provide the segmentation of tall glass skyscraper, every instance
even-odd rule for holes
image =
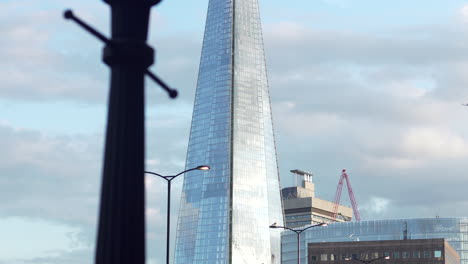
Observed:
[[[177,230],[175,254],[175,263],[242,263],[255,264],[280,263],[280,231],[268,227],[274,222],[283,225],[282,208],[269,94],[259,11],[258,0],[209,0],[207,19],[204,38],[186,164],[187,169],[203,164],[209,164],[212,169],[205,173],[195,171],[185,174]]]

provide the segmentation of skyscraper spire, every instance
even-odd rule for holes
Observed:
[[[186,166],[191,167],[201,164],[209,164],[212,170],[202,174],[195,171],[185,175],[178,222],[175,255],[175,263],[280,263],[280,242],[279,231],[269,229],[269,225],[274,222],[283,225],[283,220],[273,127],[259,12],[258,0],[210,0],[208,10],[189,143]]]

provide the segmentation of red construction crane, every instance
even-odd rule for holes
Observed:
[[[345,169],[343,169],[342,172],[341,177],[339,181],[335,195],[333,214],[334,219],[336,219],[338,211],[338,207],[340,202],[344,179],[345,179],[347,184],[349,196],[351,201],[354,214],[356,221],[361,221],[360,216],[356,200],[355,199],[353,191],[347,174]]]

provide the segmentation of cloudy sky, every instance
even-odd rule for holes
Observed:
[[[468,0],[303,0],[289,1],[269,0],[261,1],[264,35],[282,187],[294,184],[289,169],[300,169],[314,172],[318,197],[332,200],[342,167],[348,169],[363,219],[468,216],[468,199],[465,194],[468,183],[468,108],[461,105],[468,102]],[[73,24],[62,19],[62,10],[73,7],[75,13],[108,35],[109,29],[109,9],[103,2],[98,0],[67,1],[63,0],[0,0],[0,264],[50,263],[91,264],[93,258],[107,101],[109,69],[100,61],[102,44]],[[166,174],[183,171],[207,4],[208,0],[186,1],[166,0],[152,11],[149,42],[157,51],[157,63],[151,68],[180,91],[181,97],[173,102],[153,83],[147,79],[147,169]],[[165,181],[147,177],[147,210],[148,264],[163,263],[165,231]],[[173,219],[175,223],[182,179],[177,179],[174,188]],[[349,205],[349,198],[343,193],[342,202]]]

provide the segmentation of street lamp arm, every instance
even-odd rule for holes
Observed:
[[[157,173],[148,171],[144,171],[144,173],[150,174],[164,178],[166,177]]]
[[[154,172],[146,171],[144,172],[146,173],[161,177],[167,180],[171,180],[176,177],[187,172],[195,170],[210,170],[210,167],[207,165],[200,165],[202,166],[197,166],[197,167],[185,170],[175,175],[172,175],[164,176],[160,174]]]
[[[314,227],[321,226],[327,226],[327,224],[326,223],[322,223],[314,225],[312,225],[306,228],[302,229],[294,229],[289,227],[283,226],[277,226],[276,223],[272,225],[270,225],[270,228],[281,228],[289,230],[294,232],[298,234],[302,233],[304,231]]]
[[[205,165],[201,166],[197,166],[197,167],[185,170],[173,176],[176,177],[187,172],[195,170],[209,170],[210,168],[209,166]]]
[[[311,228],[319,226],[327,226],[323,223],[319,223],[321,224],[312,225],[301,230],[299,231],[302,232]]]
[[[291,228],[284,226],[271,225],[270,228],[279,228],[286,229],[292,231],[296,233],[298,233],[298,230],[295,230]]]

